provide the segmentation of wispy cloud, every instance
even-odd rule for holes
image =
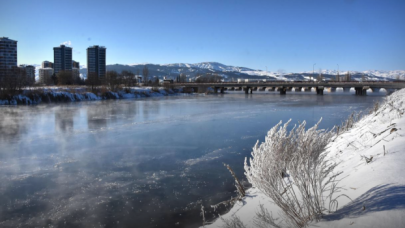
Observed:
[[[61,45],[71,46],[71,41],[66,41],[60,44],[63,44]]]

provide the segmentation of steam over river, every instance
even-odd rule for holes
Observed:
[[[324,117],[320,128],[331,128],[343,120],[354,111],[365,110],[384,97],[385,93],[366,96],[357,96],[340,92],[318,96],[314,93],[290,92],[283,96],[276,93],[259,92],[247,95],[235,92],[223,95],[197,95],[129,100],[116,100],[32,106],[0,106],[0,227],[197,227],[203,223],[199,215],[201,204],[207,209],[206,219],[213,219],[212,205],[236,195],[233,178],[223,164],[228,163],[240,178],[244,181],[243,166],[244,158],[250,155],[251,149],[257,140],[263,141],[267,131],[281,120],[286,121],[291,118],[293,123],[306,120],[308,128]],[[215,214],[225,210],[220,207]]]

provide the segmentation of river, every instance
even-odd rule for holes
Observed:
[[[267,131],[281,120],[285,122],[291,118],[293,123],[307,121],[307,126],[312,126],[322,117],[321,128],[330,128],[340,123],[354,111],[366,110],[384,98],[385,93],[370,94],[366,96],[356,96],[352,93],[327,93],[322,96],[311,93],[288,92],[284,97],[275,92],[260,92],[246,95],[240,92],[229,92],[228,94],[208,95],[191,95],[154,98],[100,101],[28,106],[1,106],[0,112],[0,227],[197,227],[203,223],[200,214],[200,206],[205,205],[207,219],[212,219],[214,215],[223,212],[227,208],[219,208],[215,214],[209,206],[236,195],[233,178],[223,164],[229,164],[240,179],[244,181],[243,166],[244,158],[250,155],[251,149],[257,140],[263,141]]]

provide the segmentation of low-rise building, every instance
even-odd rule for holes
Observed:
[[[75,68],[80,69],[80,63],[73,60],[72,61],[72,68]]]
[[[72,68],[72,75],[73,81],[77,81],[80,77],[80,70],[77,68]]]
[[[43,84],[48,85],[52,84],[52,76],[54,72],[53,68],[42,68],[40,69],[39,70],[39,82]]]
[[[43,61],[41,67],[44,68],[53,68],[53,62],[47,61]]]
[[[23,71],[20,72],[24,72],[24,74],[28,83],[29,84],[33,84],[35,81],[35,67],[31,65],[23,65],[23,64],[18,67]]]
[[[26,65],[28,66],[25,66],[27,78],[30,80],[33,80],[31,81],[35,82],[35,67],[31,65]]]

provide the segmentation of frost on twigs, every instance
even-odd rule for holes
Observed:
[[[236,176],[232,169],[231,169],[229,165],[224,163],[224,166],[229,170],[231,174],[234,178],[235,182],[235,187],[237,188],[239,195],[240,199],[241,198],[245,196],[245,191],[243,186],[240,182],[238,178]]]
[[[341,125],[337,126],[335,126],[337,136],[345,132],[351,130],[349,129],[353,128],[354,124],[360,120],[363,116],[363,114],[360,110],[360,112],[354,112],[344,121],[343,121]],[[377,106],[378,108],[378,105]]]
[[[236,198],[232,198],[229,200],[227,200],[211,206],[215,210],[220,205],[233,205],[236,201],[241,200],[242,200],[246,193],[245,192],[243,185],[242,185],[229,165],[224,163],[224,166],[229,170],[235,181],[235,186],[238,192],[238,196]]]
[[[240,218],[234,215],[229,219],[225,219],[221,217],[221,219],[224,223],[224,225],[222,225],[222,228],[246,228],[246,227],[240,219]]]
[[[281,226],[275,222],[279,219],[273,217],[270,211],[270,214],[267,209],[264,208],[263,204],[260,204],[260,209],[257,213],[256,211],[256,215],[254,219],[254,223],[257,228],[268,228],[272,227],[277,228],[281,228]]]
[[[318,130],[318,126],[321,120],[313,127],[307,130],[305,128],[306,121],[294,127],[291,131],[286,130],[291,120],[282,125],[281,121],[268,132],[264,142],[259,145],[258,141],[253,148],[252,156],[249,160],[245,158],[245,174],[249,182],[256,187],[273,200],[275,204],[281,208],[287,223],[295,227],[305,227],[310,220],[319,220],[323,213],[330,210],[325,208],[325,198],[333,202],[332,195],[337,190],[337,184],[336,177],[340,174],[333,174],[333,171],[337,164],[330,162],[326,160],[324,150],[334,133],[330,131]]]
[[[367,164],[371,162],[373,160],[373,156],[368,157],[361,155],[362,160],[364,158]]]
[[[205,227],[206,223],[205,214],[204,207],[205,206],[201,205],[201,211],[200,215],[202,216],[203,223],[203,227]]]

